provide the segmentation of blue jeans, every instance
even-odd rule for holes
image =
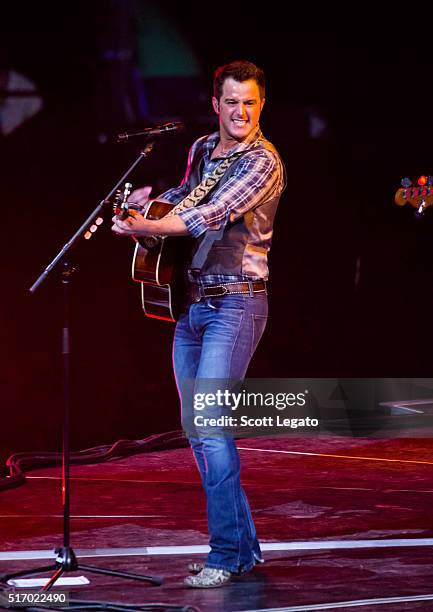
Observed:
[[[191,422],[194,409],[191,385],[185,385],[186,380],[196,379],[198,385],[201,379],[244,379],[250,361],[265,328],[268,308],[266,293],[256,293],[252,296],[245,294],[230,294],[220,298],[203,298],[200,302],[191,304],[180,317],[176,327],[173,351],[174,370],[182,406],[182,422]],[[189,434],[189,439],[201,477],[207,500],[207,510],[211,549],[206,562],[207,567],[224,569],[234,573],[241,573],[250,570],[262,557],[248,502],[240,481],[240,460],[233,436],[210,436],[203,433],[195,435]]]

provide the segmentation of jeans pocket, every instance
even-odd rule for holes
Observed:
[[[211,298],[206,298],[206,306],[213,310],[218,310],[218,306],[217,306],[213,303]]]
[[[253,355],[262,336],[267,322],[267,315],[257,314],[252,314],[252,328],[251,341],[250,356]]]

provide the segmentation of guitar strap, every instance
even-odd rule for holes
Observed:
[[[185,197],[182,201],[172,208],[166,216],[170,216],[178,213],[185,209],[197,206],[209,192],[220,180],[225,173],[229,168],[244,152],[239,152],[225,159],[215,168],[213,172],[194,188],[189,195]]]

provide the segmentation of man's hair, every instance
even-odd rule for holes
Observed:
[[[254,64],[248,61],[242,60],[237,60],[217,68],[214,74],[214,95],[217,100],[221,98],[224,82],[227,78],[231,77],[238,82],[242,82],[251,79],[255,80],[259,88],[261,100],[265,98],[265,76],[263,70],[258,67]]]

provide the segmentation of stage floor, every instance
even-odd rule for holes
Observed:
[[[421,438],[363,439],[328,435],[319,437],[259,438],[239,441],[243,482],[249,498],[266,562],[223,588],[203,590],[186,588],[182,583],[189,562],[204,559],[207,534],[204,496],[189,448],[137,454],[130,457],[101,464],[71,466],[71,544],[80,562],[164,578],[161,586],[80,571],[73,575],[86,576],[90,584],[62,588],[75,598],[136,604],[155,602],[194,606],[204,611],[238,611],[271,609],[298,610],[433,610],[433,439]],[[49,468],[29,471],[25,485],[0,492],[0,573],[7,573],[48,564],[54,548],[62,545],[62,513],[60,468]]]

